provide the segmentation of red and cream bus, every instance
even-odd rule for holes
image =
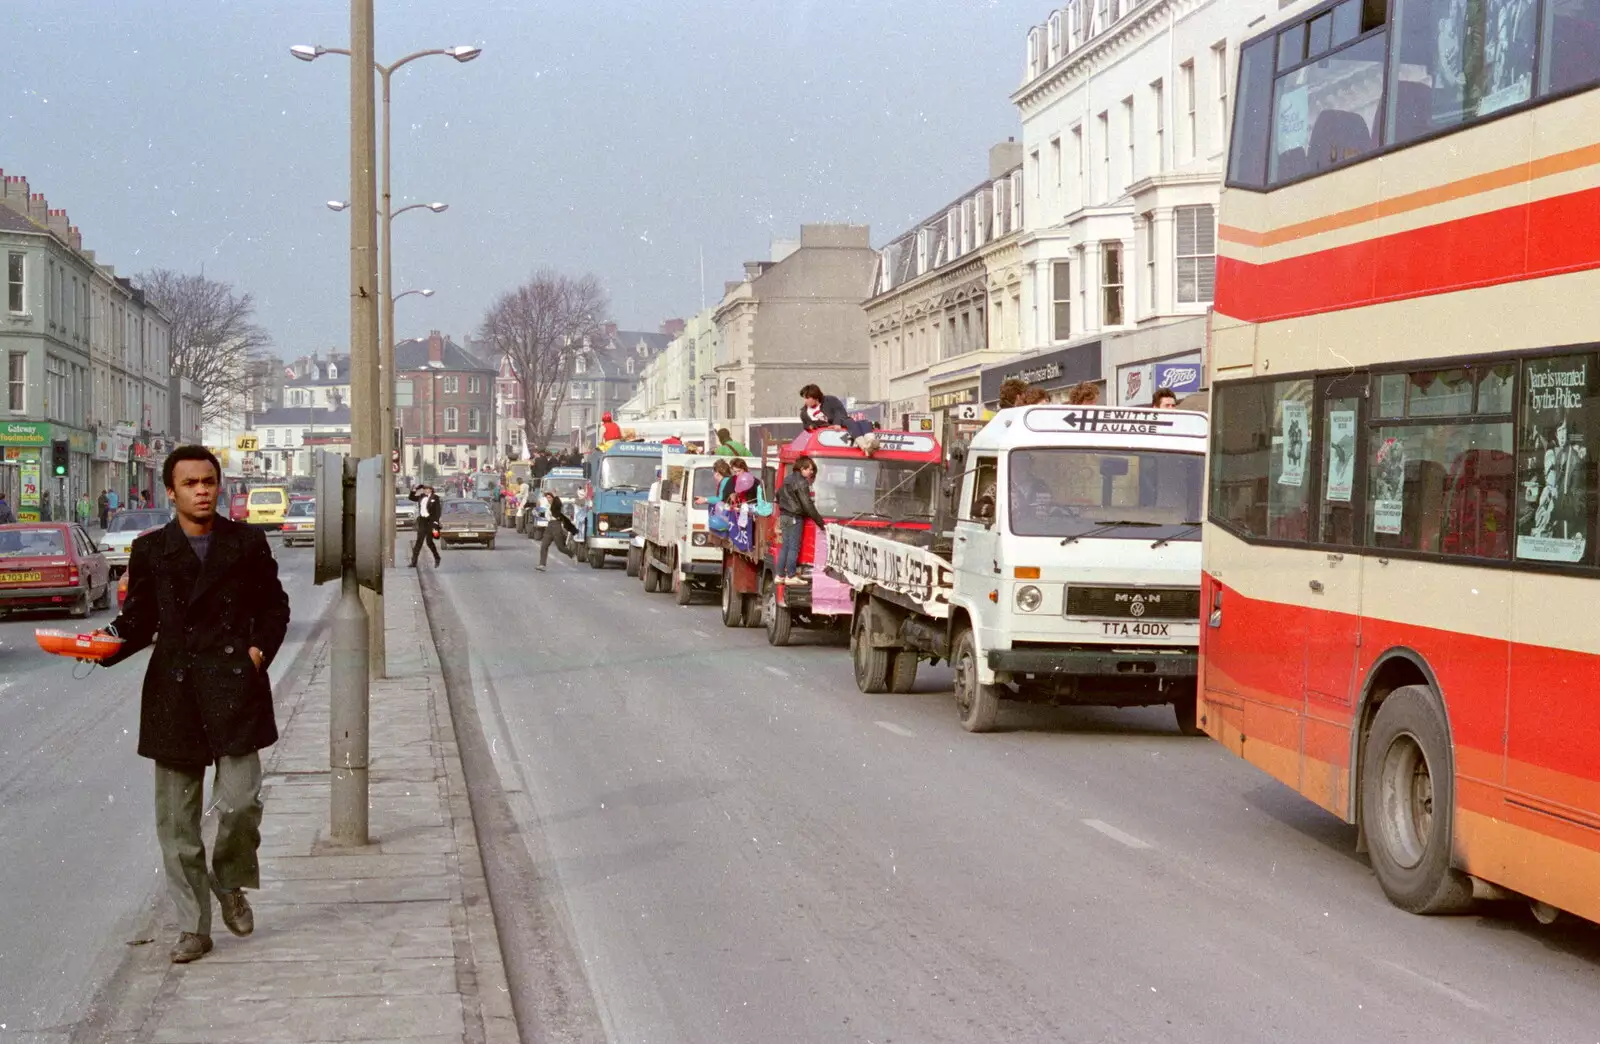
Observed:
[[[1476,897],[1527,897],[1542,920],[1563,911],[1600,921],[1600,533],[1596,526],[1600,393],[1600,0],[1340,0],[1288,15],[1242,47],[1226,188],[1221,203],[1212,350],[1213,411],[1204,566],[1201,724],[1215,740],[1355,825],[1382,887],[1395,904],[1417,913],[1461,910]]]

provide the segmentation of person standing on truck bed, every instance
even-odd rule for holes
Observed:
[[[716,430],[719,443],[715,453],[720,456],[745,457],[750,456],[750,451],[746,446],[733,438],[729,429],[725,427]]]
[[[577,534],[578,530],[571,520],[565,515],[562,503],[558,495],[552,490],[547,490],[544,494],[548,507],[549,517],[542,535],[540,545],[540,557],[536,569],[540,571],[546,571],[549,547],[564,530],[569,539]]]
[[[799,414],[804,430],[808,431],[826,427],[849,427],[850,416],[843,403],[838,397],[824,394],[818,385],[812,383],[801,388],[800,394],[805,404]]]
[[[777,497],[781,524],[781,544],[776,566],[778,582],[804,586],[808,581],[798,575],[799,558],[805,531],[805,523],[808,518],[822,531],[827,523],[814,504],[811,492],[817,469],[814,461],[808,456],[801,456],[796,461],[781,487]]]

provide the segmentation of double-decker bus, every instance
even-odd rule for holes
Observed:
[[[1542,921],[1563,911],[1600,921],[1600,545],[1596,522],[1600,398],[1600,0],[1338,0],[1290,13],[1241,47],[1226,187],[1220,204],[1212,341],[1213,413],[1204,558],[1201,724],[1220,743],[1357,827],[1380,884],[1393,903],[1420,914],[1462,910],[1476,898],[1527,898]]]

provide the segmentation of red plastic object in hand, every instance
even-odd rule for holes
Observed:
[[[99,661],[119,650],[124,639],[108,635],[92,634],[81,634],[69,631],[42,628],[35,631],[36,640],[41,649],[48,653],[62,656]]]

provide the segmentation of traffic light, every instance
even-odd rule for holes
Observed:
[[[55,477],[64,477],[68,475],[70,450],[69,440],[64,439],[57,439],[52,442],[52,472]]]

